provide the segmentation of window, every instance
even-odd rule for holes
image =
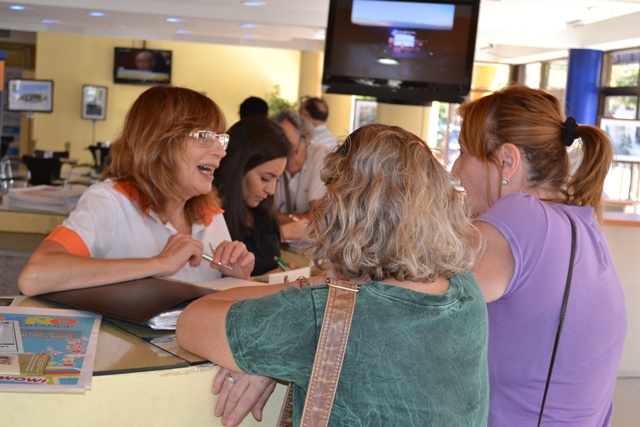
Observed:
[[[438,107],[438,126],[437,147],[443,154],[443,161],[448,169],[451,167],[459,155],[459,146],[458,137],[460,129],[461,119],[456,112],[459,104],[440,103]],[[491,93],[508,85],[511,79],[512,66],[506,64],[486,63],[474,63],[472,83],[469,98],[474,100]]]
[[[640,94],[640,86],[639,82],[640,70],[640,49],[635,50],[616,51],[605,54],[601,87],[601,99],[602,101],[601,116],[605,118],[628,120],[638,120],[638,101]]]
[[[555,60],[542,62],[531,63],[517,66],[517,81],[529,87],[537,89],[541,89],[555,96],[563,103],[565,98],[565,93],[568,75],[568,60],[564,58]]]
[[[605,193],[609,198],[621,200],[639,200],[640,196],[638,179],[640,171],[640,119],[638,106],[640,95],[640,48],[628,50],[605,52],[604,59],[600,93],[600,127],[608,133],[614,145],[615,153],[615,161],[605,181]]]

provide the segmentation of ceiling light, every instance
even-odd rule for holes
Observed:
[[[260,7],[265,5],[266,4],[265,2],[253,1],[243,1],[242,4],[246,6],[255,7]]]
[[[255,38],[255,36],[250,34],[246,34],[242,37],[246,39],[251,39]]]
[[[252,28],[256,28],[256,24],[246,23],[242,24],[241,25],[242,28],[247,28],[251,29]]]
[[[183,21],[179,18],[169,17],[170,18],[166,18],[166,22],[174,23],[178,23]]]
[[[89,12],[89,16],[96,17],[103,17],[105,14],[102,12]]]
[[[25,10],[26,8],[25,6],[17,5],[12,5],[8,7],[12,10]]]
[[[180,34],[187,34],[190,32],[187,30],[180,29],[175,31],[177,32],[175,33]]]
[[[56,21],[51,19],[43,19],[41,22],[45,24],[51,24],[56,23]]]

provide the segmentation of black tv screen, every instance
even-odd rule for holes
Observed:
[[[164,50],[116,47],[114,55],[114,83],[143,84],[167,84],[171,83],[171,71],[172,51]]]
[[[459,102],[470,92],[480,0],[405,0],[401,1],[385,0],[331,0],[328,19],[323,76],[324,92],[371,96],[381,102],[420,105],[429,105],[432,101]]]

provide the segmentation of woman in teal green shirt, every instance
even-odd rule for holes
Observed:
[[[484,299],[474,278],[468,271],[478,253],[479,235],[470,224],[461,196],[451,183],[449,175],[433,156],[427,145],[416,136],[400,128],[383,125],[367,125],[353,132],[341,147],[328,155],[322,177],[327,187],[326,195],[312,212],[309,247],[304,254],[312,260],[328,260],[333,268],[326,275],[360,283],[349,339],[329,425],[338,426],[486,426],[488,402],[487,353],[487,314]],[[181,346],[226,368],[247,373],[267,376],[294,383],[294,425],[299,422],[309,381],[328,291],[325,285],[301,287],[282,285],[241,288],[209,295],[189,305],[180,318],[177,333]]]

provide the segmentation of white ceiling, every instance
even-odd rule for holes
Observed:
[[[20,0],[12,1],[0,0],[0,29],[27,31],[47,31],[120,37],[138,40],[166,40],[286,48],[300,50],[320,51],[324,49],[323,31],[326,25],[329,0],[266,0],[264,7],[247,7],[239,0]],[[640,46],[640,0],[482,0],[476,48],[476,61],[520,63],[566,56],[569,48],[589,48],[607,50]],[[24,5],[26,10],[10,10],[9,5]],[[169,17],[181,18],[182,22],[172,23],[164,21]],[[104,12],[104,17],[88,16],[91,11]],[[243,28],[241,24],[254,24],[256,28]],[[42,23],[45,18],[54,23]],[[179,30],[188,32],[180,35]]]

